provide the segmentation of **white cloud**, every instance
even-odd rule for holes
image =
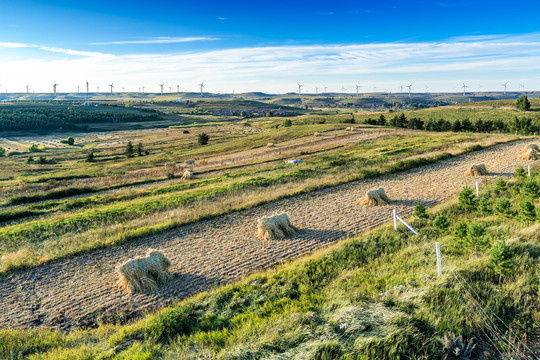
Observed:
[[[510,81],[509,86],[525,82],[528,89],[536,87],[540,84],[540,34],[528,34],[517,36],[503,35],[454,39],[438,42],[414,42],[367,44],[290,46],[266,46],[177,53],[116,55],[14,43],[0,43],[0,47],[10,48],[27,47],[79,56],[56,60],[34,58],[0,62],[0,68],[9,70],[2,74],[2,85],[14,90],[23,91],[25,83],[31,83],[35,91],[50,91],[50,82],[53,78],[61,84],[60,91],[73,91],[77,85],[89,80],[91,84],[104,86],[112,82],[133,91],[144,84],[149,91],[159,91],[157,84],[166,81],[166,87],[178,85],[187,90],[196,92],[198,83],[205,79],[208,91],[254,91],[283,92],[294,91],[298,80],[310,88],[327,86],[337,91],[344,85],[358,83],[369,89],[376,85],[378,91],[395,91],[402,84],[413,82],[418,90],[429,84],[431,91],[458,91],[462,81],[483,84],[483,90],[498,89],[501,81]]]
[[[159,37],[155,38],[151,38],[142,40],[113,41],[107,42],[97,42],[91,44],[93,45],[111,45],[134,44],[161,44],[182,43],[202,41],[216,41],[221,39],[214,37]]]

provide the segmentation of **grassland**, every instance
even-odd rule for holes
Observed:
[[[254,131],[248,128],[252,134],[240,133],[236,135],[220,127],[211,144],[204,146],[194,145],[194,135],[171,129],[162,131],[171,134],[177,131],[176,143],[159,139],[155,144],[149,145],[150,155],[132,158],[113,156],[114,150],[96,151],[96,159],[106,159],[92,163],[84,162],[82,153],[62,150],[62,160],[53,165],[40,165],[28,164],[21,158],[6,158],[11,177],[2,183],[14,189],[6,198],[0,212],[0,219],[5,225],[0,228],[2,264],[2,273],[39,264],[47,261],[165,231],[184,224],[273,200],[363,178],[370,178],[406,169],[466,151],[473,144],[494,142],[484,135],[465,134],[429,135],[414,133],[379,133],[378,129],[368,128],[356,134],[342,132],[343,125],[329,124],[308,124]],[[193,169],[198,179],[191,181],[168,179],[166,169],[154,166],[175,159],[179,162],[194,157],[201,166]],[[283,160],[300,156],[305,162],[292,167]],[[278,144],[270,157],[265,146],[268,142]],[[193,209],[179,217],[170,217],[179,209]],[[260,188],[265,188],[265,197],[260,196]],[[286,141],[298,142],[291,148]],[[243,203],[234,202],[235,197],[243,199]],[[30,189],[34,190],[33,195],[26,195]],[[218,159],[228,154],[228,160]],[[322,133],[317,137],[312,136],[314,132]],[[240,158],[241,150],[247,153]],[[53,151],[50,156],[59,156]]]
[[[386,359],[407,358],[426,359],[451,357],[450,349],[445,349],[443,338],[461,335],[465,344],[471,339],[475,346],[470,358],[496,359],[507,358],[528,359],[539,353],[540,295],[540,278],[538,274],[539,243],[537,214],[524,211],[524,200],[538,205],[540,175],[534,167],[532,177],[519,176],[508,182],[501,182],[483,187],[479,198],[463,196],[424,215],[420,213],[408,220],[424,236],[414,236],[401,227],[397,232],[390,227],[384,227],[354,238],[345,240],[330,248],[272,271],[256,274],[240,282],[203,293],[128,325],[103,325],[95,329],[82,330],[66,334],[45,330],[0,330],[0,356],[7,359],[27,358],[32,359],[154,359],[199,359],[203,358],[234,359],[304,358],[315,359]],[[475,226],[482,229],[483,246],[475,248],[456,231],[463,222],[469,230]],[[494,249],[505,245],[508,271],[497,272]],[[434,244],[440,242],[443,255],[443,276],[437,277]],[[499,206],[502,200],[509,202],[509,209]]]

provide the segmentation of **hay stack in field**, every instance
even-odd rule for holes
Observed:
[[[347,126],[346,131],[352,131],[350,132],[354,131],[354,127],[348,127]]]
[[[360,205],[369,206],[377,206],[386,205],[391,203],[391,199],[387,196],[383,188],[374,189],[367,192],[365,196],[358,201]]]
[[[533,150],[534,152],[538,152],[540,151],[540,147],[536,144],[531,143],[531,144],[526,145],[524,149],[522,151],[523,154],[529,151],[529,150]]]
[[[181,180],[191,180],[193,176],[192,172],[188,169],[184,169],[183,176],[182,174]]]
[[[314,132],[313,134],[315,137],[320,136],[320,132]]]
[[[488,172],[486,168],[485,164],[473,164],[465,173],[464,175],[467,176],[479,176],[488,175]]]
[[[277,146],[273,143],[267,143],[267,145],[266,146],[270,148],[273,147]]]
[[[258,220],[258,231],[257,238],[264,240],[271,240],[282,239],[288,236],[294,235],[298,230],[298,228],[292,225],[287,214],[283,213],[268,217],[263,217]]]
[[[195,164],[195,160],[191,159],[192,160],[186,160],[184,164],[187,166],[189,165],[193,165]]]
[[[531,148],[529,148],[526,152],[522,153],[519,157],[520,160],[536,160],[540,159],[540,154],[539,154],[534,150]]]
[[[118,285],[124,290],[130,293],[143,293],[157,290],[158,285],[166,283],[170,279],[171,275],[168,269],[172,265],[170,260],[160,251],[152,249],[148,249],[145,257],[139,257],[128,260],[117,267],[116,270],[119,276]]]

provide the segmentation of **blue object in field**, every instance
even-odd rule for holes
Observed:
[[[288,160],[287,163],[294,164],[298,163],[302,163],[304,161],[301,159],[296,159],[292,160]]]

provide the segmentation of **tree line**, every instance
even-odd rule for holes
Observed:
[[[88,124],[94,123],[115,122],[137,122],[157,120],[161,118],[156,114],[145,114],[99,111],[78,110],[73,108],[63,109],[31,108],[25,109],[0,109],[0,130],[15,130],[46,129],[55,130],[59,129],[82,130],[88,129]]]
[[[364,123],[372,125],[386,126],[422,130],[441,132],[447,131],[462,132],[490,132],[499,131],[503,133],[508,132],[516,132],[523,134],[540,133],[540,119],[536,118],[524,117],[520,118],[516,117],[510,121],[494,120],[496,121],[478,119],[473,122],[467,118],[460,120],[451,121],[443,119],[434,120],[436,119],[423,120],[416,117],[407,118],[405,114],[401,113],[388,119],[382,114],[377,118],[367,118]]]

